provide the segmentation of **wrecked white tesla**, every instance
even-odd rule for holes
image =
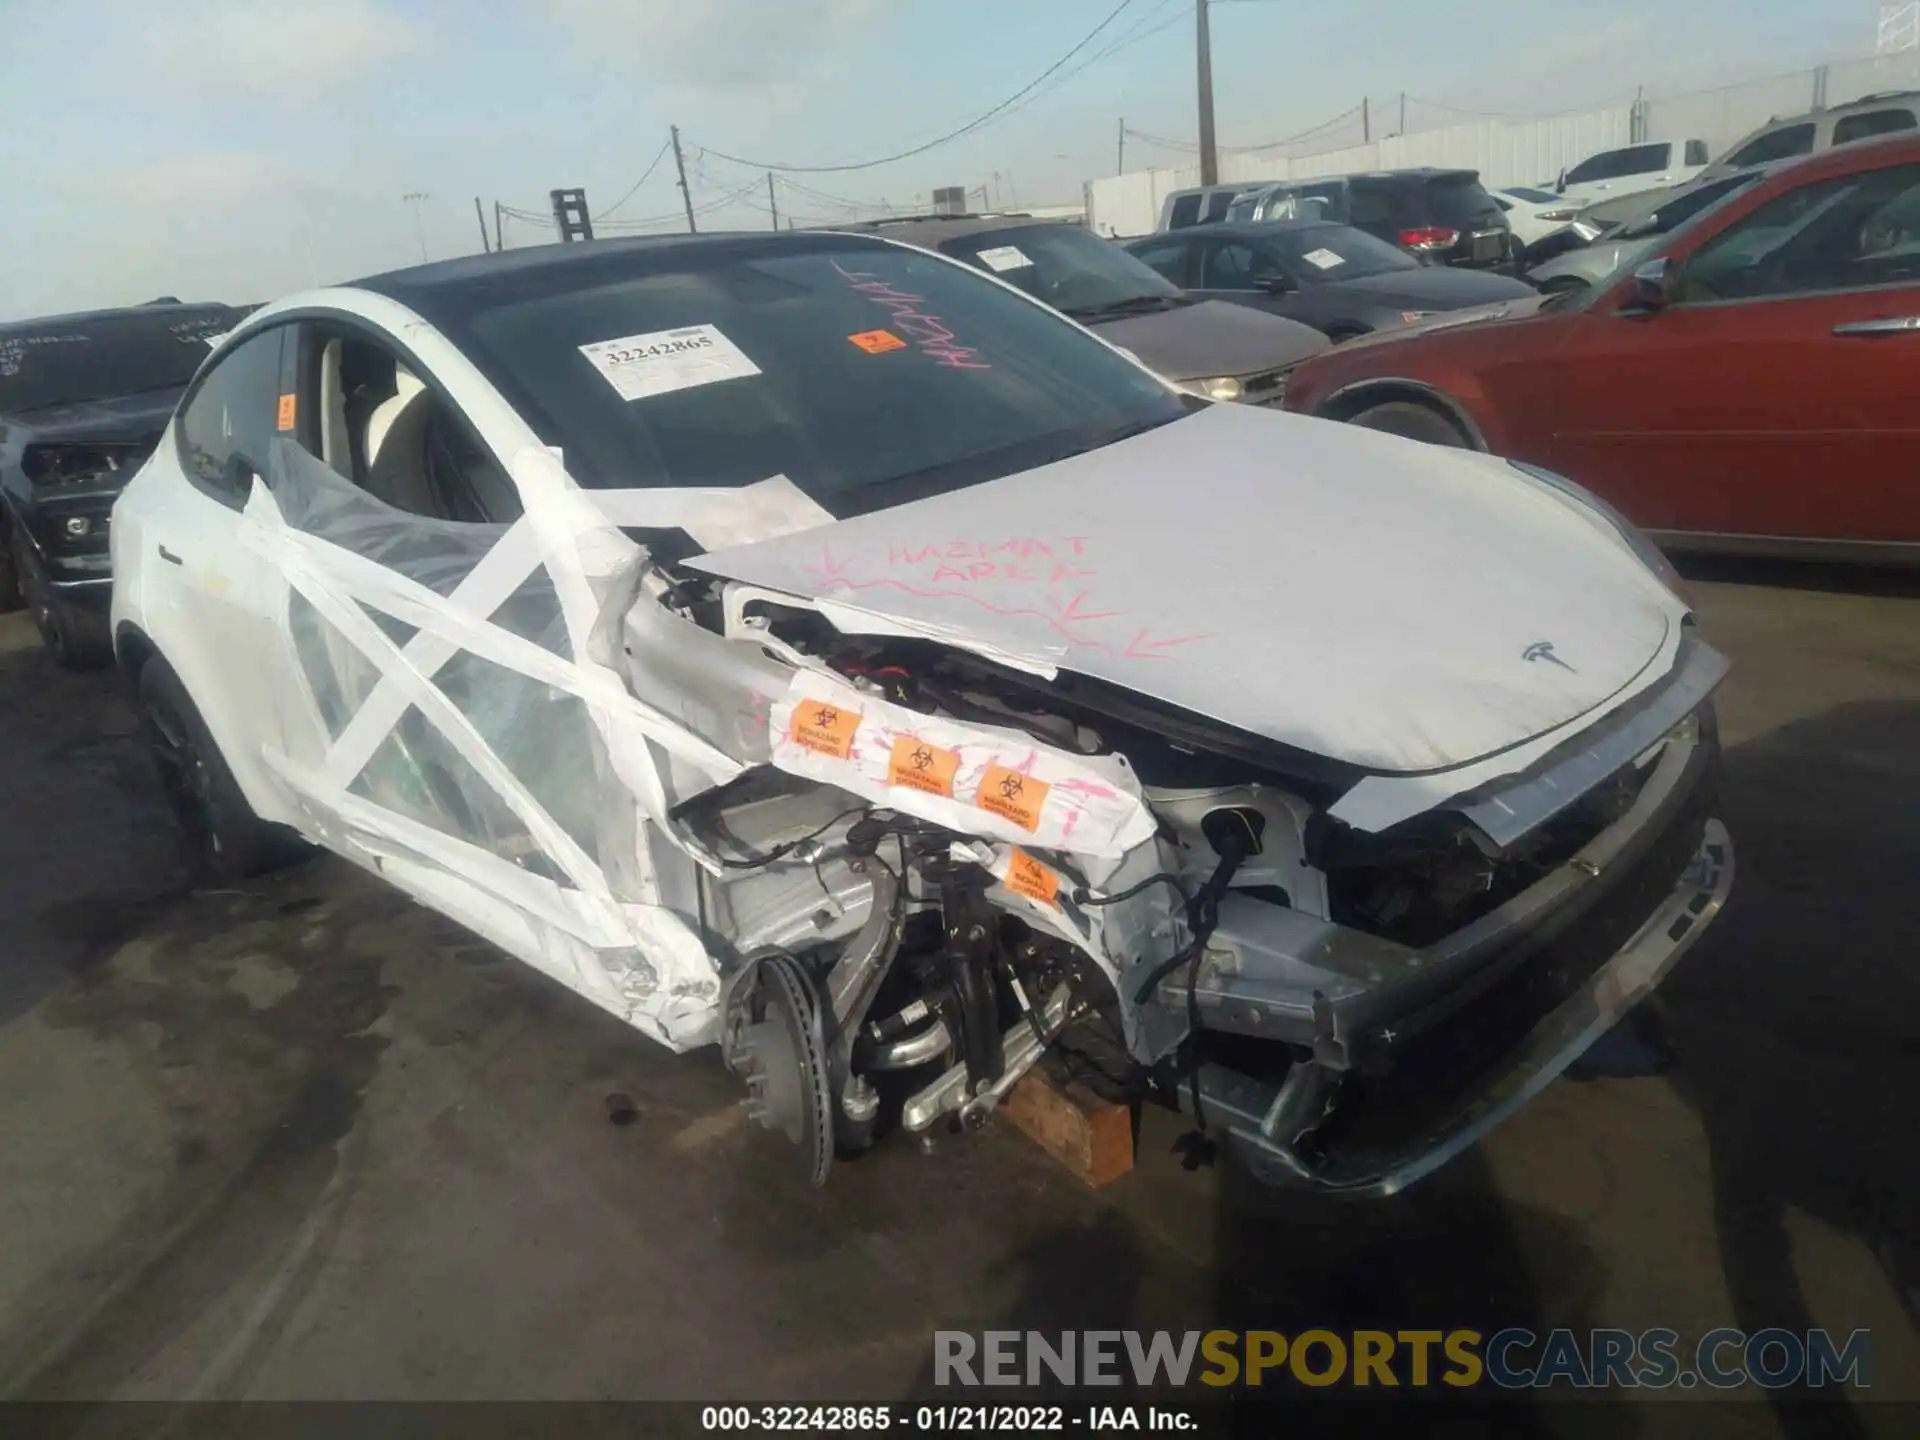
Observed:
[[[113,517],[114,637],[171,796],[205,869],[233,877],[266,867],[295,833],[376,872],[677,1051],[718,1043],[760,1123],[791,1141],[812,1179],[888,1130],[978,1124],[1043,1056],[1113,1088],[1199,1110],[1269,1180],[1384,1193],[1429,1170],[1523,1103],[1651,987],[1717,911],[1731,881],[1731,849],[1712,812],[1717,743],[1709,696],[1726,667],[1699,639],[1656,554],[1601,504],[1563,481],[1488,458],[1182,394],[1083,329],[988,275],[876,237],[781,234],[562,246],[443,263],[297,297],[253,313],[211,356]]]

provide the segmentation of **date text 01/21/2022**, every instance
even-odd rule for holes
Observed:
[[[1192,1412],[1178,1407],[1119,1405],[938,1405],[899,1406],[881,1405],[705,1406],[700,1413],[703,1431],[744,1432],[851,1433],[898,1430],[916,1433],[1119,1431],[1191,1432],[1199,1425]]]

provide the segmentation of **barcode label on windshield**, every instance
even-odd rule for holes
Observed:
[[[978,258],[994,272],[998,273],[1029,266],[1033,263],[1017,246],[1009,245],[984,249],[978,252]]]
[[[630,401],[722,381],[761,374],[757,366],[713,325],[700,325],[612,339],[578,347],[580,352],[623,398]]]

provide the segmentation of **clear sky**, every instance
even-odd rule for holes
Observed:
[[[797,164],[830,164],[892,154],[946,133],[1015,93],[1092,30],[1118,0],[103,0],[0,0],[0,81],[10,103],[0,142],[0,191],[7,241],[0,264],[0,317],[141,301],[161,294],[244,302],[419,261],[478,249],[474,196],[544,213],[551,187],[583,185],[596,212],[619,200],[659,152],[671,121],[682,126],[696,205],[753,187],[702,217],[703,228],[768,226],[764,177],[709,152]],[[1319,124],[1369,96],[1383,109],[1407,91],[1423,129],[1448,110],[1537,113],[1619,101],[1636,88],[1685,89],[1872,51],[1877,0],[1216,0],[1213,21],[1219,141],[1253,145]],[[1193,25],[1188,0],[1135,0],[1061,73],[1070,77],[958,141],[879,169],[793,176],[816,194],[781,185],[778,203],[803,223],[845,217],[844,201],[923,205],[935,185],[987,186],[1000,203],[1077,201],[1083,180],[1114,171],[1116,123],[1190,144],[1193,136]],[[620,220],[672,215],[680,206],[668,159],[615,214]],[[1128,166],[1184,163],[1191,153],[1129,140]],[[538,227],[508,221],[508,243],[538,243]],[[1071,68],[1116,41],[1129,41],[1075,75]]]

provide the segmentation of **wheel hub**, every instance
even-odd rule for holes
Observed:
[[[795,1148],[813,1186],[825,1183],[833,1158],[833,1110],[820,1000],[815,984],[795,962],[782,954],[759,961],[729,1060],[749,1087],[748,1116],[753,1123],[783,1137]]]

